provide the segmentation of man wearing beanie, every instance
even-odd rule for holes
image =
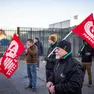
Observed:
[[[46,80],[48,83],[48,78],[50,77],[52,72],[53,72],[54,66],[56,62],[55,55],[55,51],[49,58],[48,56],[52,50],[56,47],[57,41],[57,35],[55,34],[53,34],[49,36],[48,41],[50,46],[48,50],[47,55],[45,59],[46,63],[47,62],[45,67],[46,69]]]
[[[84,77],[85,71],[84,73],[84,68],[82,66],[76,59],[72,58],[71,46],[70,42],[63,40],[64,41],[60,41],[57,45],[57,47],[55,51],[56,55],[57,62],[54,68],[53,74],[52,74],[48,80],[47,84],[46,85],[47,88],[49,89],[50,93],[55,94],[53,93],[58,94],[82,94],[82,90],[81,90],[83,85]]]

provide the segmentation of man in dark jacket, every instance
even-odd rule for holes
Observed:
[[[46,81],[48,81],[48,79],[51,75],[51,74],[53,71],[56,61],[55,56],[55,51],[49,58],[48,56],[51,52],[56,46],[57,42],[57,35],[55,34],[51,34],[49,37],[48,41],[50,45],[50,46],[48,50],[47,55],[45,59],[46,63],[47,61],[45,68],[46,66]]]
[[[38,58],[37,69],[39,69],[40,61],[41,56],[43,56],[43,45],[41,41],[40,42],[39,38],[35,37],[34,44],[37,46],[38,50]]]
[[[88,86],[91,87],[92,83],[92,75],[91,71],[92,59],[92,53],[93,55],[92,51],[93,53],[93,49],[84,39],[83,42],[83,47],[82,45],[80,52],[79,50],[79,55],[81,55],[81,59],[82,57],[81,62],[84,67],[85,71],[87,70],[88,76]]]
[[[52,94],[82,94],[82,90],[81,90],[83,85],[84,77],[84,69],[80,63],[75,59],[73,59],[71,53],[72,55],[71,49],[71,45],[68,41],[62,40],[64,41],[59,42],[55,51],[56,53],[57,63],[54,68],[54,72],[53,73],[48,80],[48,81],[46,85],[49,90]]]
[[[29,86],[25,88],[27,89],[28,88],[31,88],[29,89],[33,88],[31,89],[36,92],[36,78],[37,80],[36,71],[36,67],[38,56],[38,50],[36,45],[34,45],[34,43],[32,39],[28,39],[27,42],[26,56],[27,70],[28,75],[29,79]]]

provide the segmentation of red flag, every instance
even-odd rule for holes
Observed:
[[[12,56],[10,57],[15,58],[16,56],[16,58],[25,50],[24,46],[16,34],[15,33],[10,44],[6,52],[7,53],[6,56]]]
[[[4,74],[7,78],[10,78],[14,73],[18,67],[18,63],[17,59],[13,59],[13,58],[6,57],[4,60],[4,62],[0,61],[3,63],[0,68],[1,68],[0,72]]]
[[[15,33],[13,37],[13,38],[7,50],[4,54],[0,61],[0,72],[2,73],[9,78],[11,77],[16,70],[18,66],[17,57],[25,50],[24,46],[16,35]]]
[[[93,13],[91,14],[81,23],[73,29],[72,30],[73,32],[77,34],[85,40],[94,48],[94,24],[93,17]]]

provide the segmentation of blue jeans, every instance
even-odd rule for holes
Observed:
[[[27,64],[27,73],[29,78],[29,82],[32,87],[32,88],[36,88],[36,83],[37,75],[36,68],[36,64]]]

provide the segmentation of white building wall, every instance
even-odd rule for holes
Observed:
[[[65,21],[54,23],[49,25],[49,28],[66,28],[70,27],[70,20],[65,20]]]

